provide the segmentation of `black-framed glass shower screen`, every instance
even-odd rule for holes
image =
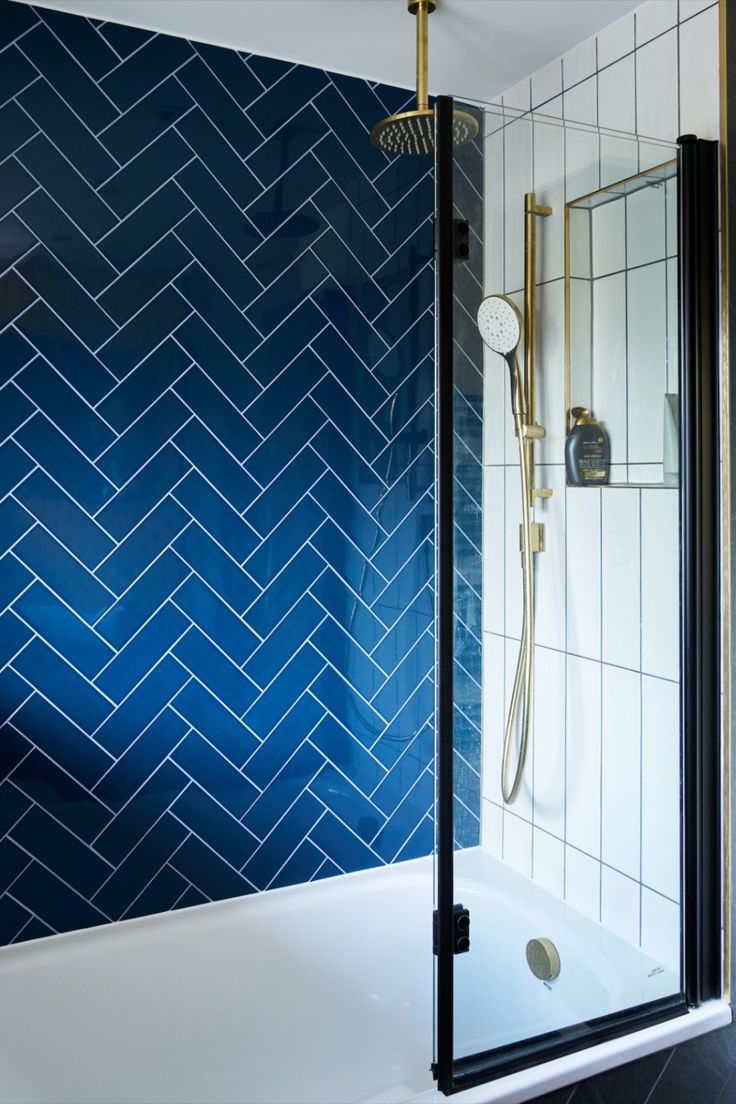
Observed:
[[[719,728],[718,499],[718,312],[716,143],[683,140],[678,149],[544,118],[473,107],[440,96],[436,106],[437,625],[436,1078],[448,1093],[679,1014],[720,990]],[[572,406],[589,410],[610,448],[603,478],[578,486],[564,456]],[[475,324],[480,303],[495,294],[488,317],[519,321],[518,343],[496,351],[484,343]],[[479,119],[478,138],[453,149],[453,112],[458,107]],[[520,770],[525,709],[529,716],[528,750]],[[525,588],[524,550],[534,573],[531,595]],[[531,679],[523,665],[525,647],[532,652]],[[528,637],[524,598],[533,610]],[[531,544],[523,544],[526,509]],[[518,709],[508,721],[518,681]]]

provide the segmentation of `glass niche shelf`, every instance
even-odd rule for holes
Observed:
[[[608,432],[612,452],[608,486],[676,488],[679,484],[679,414],[677,162],[674,158],[570,201],[565,206],[565,386],[566,434],[574,423],[570,408],[586,407]]]

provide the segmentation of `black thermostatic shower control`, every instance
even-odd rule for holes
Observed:
[[[470,911],[461,904],[455,904],[453,912],[453,954],[461,954],[470,950]],[[434,909],[433,918],[433,954],[438,955],[438,911]]]
[[[453,219],[453,252],[454,258],[459,260],[468,261],[470,257],[469,232],[469,223],[462,219]]]

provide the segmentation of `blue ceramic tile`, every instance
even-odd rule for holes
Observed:
[[[261,236],[251,222],[246,219],[241,210],[202,162],[192,155],[194,159],[176,175],[176,181],[203,216],[237,255],[242,258],[259,243]]]
[[[112,818],[112,812],[87,790],[35,748],[25,757],[12,774],[13,784],[31,800],[48,811],[55,819],[65,825],[73,834],[89,843],[102,831]]]
[[[120,58],[126,58],[151,38],[151,33],[142,29],[122,24],[103,22],[100,26],[100,33],[115,51]]]
[[[328,326],[312,343],[312,347],[325,365],[329,366],[332,372],[364,411],[371,414],[387,399],[387,393],[355,352],[345,341],[332,326]]]
[[[273,781],[263,792],[244,817],[244,823],[260,839],[264,839],[286,812],[299,795],[314,779],[324,762],[323,756],[313,747],[305,742],[274,777]]]
[[[187,881],[170,866],[165,865],[122,915],[121,919],[132,919],[170,910],[178,905],[189,887]]]
[[[42,302],[37,302],[16,322],[19,329],[42,355],[85,400],[93,406],[116,385],[116,379],[98,359],[93,356],[70,328]]]
[[[91,896],[113,871],[112,866],[36,805],[22,819],[11,831],[9,838],[36,857],[57,876],[69,884],[73,884],[87,897]]]
[[[153,89],[113,123],[100,132],[99,139],[110,153],[122,166],[151,142],[157,138],[193,106],[193,101],[175,77],[170,77]]]
[[[116,226],[112,231],[99,241],[99,249],[119,271],[125,269],[156,244],[164,233],[178,224],[192,209],[192,204],[176,184],[169,181]],[[145,262],[143,272],[151,262],[152,258]]]
[[[376,597],[386,586],[386,581],[365,557],[354,543],[330,519],[312,536],[310,544],[323,555],[324,559],[351,588],[366,602],[372,604]],[[377,611],[380,618],[381,613]]]
[[[3,365],[0,374],[0,382],[4,385],[20,368],[31,360],[36,355],[35,351],[31,346],[18,332],[15,328],[6,328],[0,336],[0,357],[2,357]]]
[[[44,22],[61,41],[91,78],[96,82],[119,63],[119,58],[115,52],[95,30],[91,23],[68,13],[46,9],[39,13]]]
[[[0,447],[0,497],[4,497],[33,467],[33,462],[23,450],[19,448],[12,439],[8,439]]]
[[[99,351],[99,357],[119,379],[123,378],[158,346],[177,326],[192,313],[191,308],[173,288],[169,287],[164,290],[117,332]]]
[[[169,603],[165,603],[118,652],[116,656],[94,680],[97,687],[116,703],[122,701],[151,668],[167,653],[188,628],[188,621]]]
[[[13,725],[54,762],[85,788],[91,788],[113,762],[113,758],[101,748],[91,742],[82,730],[64,717],[50,704],[35,694],[13,716]]]
[[[28,141],[37,132],[37,128],[25,112],[21,110],[15,102],[11,101],[0,108],[0,159],[3,160],[17,149],[20,156],[24,151],[18,148]]]
[[[233,866],[239,869],[249,859],[258,844],[257,838],[199,787],[191,783],[174,803],[171,812],[178,818],[203,842],[216,850],[218,855]]]
[[[347,873],[380,865],[382,860],[331,813],[327,813],[315,828],[311,830],[309,837],[330,857],[341,870]]]
[[[297,307],[290,317],[289,326],[278,326],[247,359],[247,366],[263,387],[267,387],[285,367],[293,361],[298,355],[326,325],[326,321],[321,312],[316,309],[311,300],[307,299]]]
[[[209,534],[238,562],[242,563],[255,546],[257,541],[253,530],[244,523],[237,512],[194,470],[178,485],[173,493],[179,503],[203,524]]]
[[[324,611],[309,594],[305,594],[271,632],[248,660],[247,669],[249,677],[261,688],[265,688],[288,663],[293,653],[294,640],[307,639],[315,627],[325,616]]]
[[[294,66],[279,80],[266,80],[273,85],[267,92],[255,100],[248,110],[248,115],[263,134],[268,135],[285,123],[294,113],[294,104],[300,105],[309,102],[327,85],[328,79],[326,74],[318,70],[304,66]]]
[[[199,525],[191,523],[173,545],[175,551],[209,586],[219,597],[237,613],[242,613],[257,595],[257,589],[254,583],[242,570],[238,564],[219,547]]]
[[[91,904],[38,863],[34,863],[22,873],[13,886],[13,895],[32,912],[44,915],[53,930],[67,930],[82,929],[103,923],[111,918]]]
[[[0,102],[4,102],[12,97],[16,96],[24,87],[32,82],[37,77],[37,71],[14,45],[10,45],[3,51],[2,66],[0,70]]]
[[[121,326],[143,307],[189,263],[189,253],[173,234],[167,234],[142,257],[113,282],[99,298],[100,306]]]
[[[184,667],[204,682],[216,697],[234,713],[239,716],[243,714],[259,693],[253,683],[228,656],[197,628],[193,626],[172,648],[172,652]]]
[[[334,570],[328,570],[321,575],[311,588],[311,593],[336,622],[358,641],[365,652],[372,652],[378,641],[386,634],[386,627],[372,612],[367,604],[351,590]],[[374,651],[374,658],[378,658]]]
[[[32,861],[30,857],[6,837],[0,841],[0,893],[4,893],[16,878]],[[13,791],[13,787],[6,785],[0,786],[0,791],[7,800],[7,792]]]
[[[193,835],[176,851],[171,860],[171,866],[199,888],[205,899],[219,900],[242,895],[253,891],[254,887],[228,864],[221,859],[215,851],[208,847]]]
[[[165,813],[141,840],[92,899],[93,904],[112,919],[118,919],[146,886],[187,834],[187,830],[169,814]]]
[[[307,104],[286,122],[282,127],[255,150],[247,159],[248,166],[266,188],[286,172],[289,167],[306,153],[314,148],[329,131],[328,125],[317,112],[311,104]]]
[[[0,272],[4,271],[32,248],[36,243],[36,239],[19,220],[14,214],[10,213],[0,220]]]
[[[98,583],[96,579],[49,534],[37,526],[28,533],[14,549],[15,555],[31,570],[44,579],[45,583],[62,599],[72,606],[75,610],[88,624],[92,624],[112,603],[113,595]]]
[[[37,637],[12,661],[14,670],[29,681],[50,700],[54,701],[66,716],[87,733],[93,733],[111,712],[113,706],[94,687]]]
[[[248,559],[244,565],[251,576],[263,587],[267,586],[307,542],[310,536],[320,524],[324,517],[323,510],[306,494],[303,499],[290,511]]]
[[[136,733],[136,737],[95,786],[92,794],[116,812],[127,802],[153,772],[157,765],[177,746],[188,731],[189,725],[169,708],[164,708],[143,730]]]
[[[309,643],[305,643],[290,659],[287,665],[270,684],[244,716],[244,721],[260,739],[264,739],[272,733],[284,716],[310,685],[323,665],[323,661]]]
[[[2,637],[2,642],[0,646],[0,661],[4,667],[15,657],[17,661],[16,665],[18,673],[23,674],[22,668],[24,661],[22,655],[23,646],[32,638],[32,632],[12,611],[6,610],[0,617],[0,630]]]
[[[258,394],[258,387],[250,373],[225,346],[210,327],[194,314],[176,330],[176,340],[188,353],[238,409],[242,411]]]
[[[256,743],[254,738],[233,714],[217,701],[200,683],[193,680],[174,699],[174,708],[207,740],[236,766],[240,767],[252,752]]]
[[[19,204],[23,198],[36,190],[37,186],[31,177],[16,158],[10,157],[0,165],[0,215],[4,215]]]
[[[3,7],[3,16],[0,33],[0,50],[8,45],[35,25],[38,21],[38,16],[32,7],[24,5],[14,5],[5,3]]]
[[[244,515],[248,523],[264,536],[273,531],[276,525],[286,516],[324,471],[325,465],[308,446],[296,455],[253,503]]]
[[[159,451],[152,458],[98,514],[96,520],[120,542],[139,523],[184,476],[190,466],[181,453],[168,443]]]
[[[39,246],[18,262],[18,270],[22,276],[56,313],[60,314],[71,326],[80,339],[93,351],[109,338],[115,327],[108,316],[84,290],[43,247]]]
[[[147,358],[119,384],[114,379],[114,387],[108,391],[107,396],[97,407],[98,412],[118,433],[122,433],[133,421],[147,410],[155,401],[189,366],[191,362],[188,356],[173,339],[167,339]]]
[[[243,874],[257,889],[265,889],[284,863],[288,860],[302,840],[322,814],[323,808],[308,792],[304,792],[265,839],[243,870]]]
[[[171,757],[189,777],[195,780],[204,792],[213,796],[217,802],[239,819],[258,796],[259,791],[223,756],[210,744],[196,733],[192,731],[172,752]]]
[[[247,68],[240,54],[233,50],[198,42],[193,45],[205,64],[214,74],[228,92],[242,108],[246,108],[263,90],[262,86],[251,70]]]
[[[117,165],[97,139],[69,108],[46,81],[38,81],[23,91],[18,98],[18,102],[52,143],[71,163],[90,186],[97,187],[116,171]]]
[[[371,792],[384,778],[384,769],[369,752],[358,743],[349,732],[334,720],[331,716],[326,715],[311,735],[310,740],[325,756],[330,761],[360,789],[364,792]]]
[[[173,389],[192,412],[196,412],[201,420],[217,441],[221,442],[238,461],[242,461],[258,442],[257,436],[243,419],[235,406],[215,387],[202,370],[197,367],[192,367],[178,380]]]
[[[373,508],[381,496],[386,491],[386,487],[359,452],[335,426],[332,422],[327,422],[311,443],[311,448],[322,458],[325,466],[329,467],[343,484],[349,487],[363,505],[369,510]]]
[[[296,750],[324,715],[324,711],[310,694],[306,693],[296,700],[247,761],[243,769],[245,775],[266,792],[271,778],[275,777]]]
[[[151,458],[191,416],[190,410],[171,392],[166,390],[146,412],[131,424],[104,453],[98,460],[99,469],[114,483],[120,487],[147,463]]]
[[[314,399],[334,424],[348,431],[351,441],[365,459],[369,462],[374,458],[386,443],[386,438],[360,408],[351,393],[338,384],[333,376],[327,376],[314,390]]]
[[[342,823],[348,827],[366,843],[370,843],[384,825],[385,817],[353,784],[331,765],[325,765],[310,785],[310,791],[330,809]]]
[[[192,159],[192,149],[172,130],[167,130],[116,173],[100,188],[98,194],[115,212],[121,220],[188,162]]]
[[[16,786],[7,781],[0,783],[0,831],[3,837],[22,819],[31,807],[31,803]],[[29,860],[27,856],[24,862],[19,866],[19,856],[15,849],[3,848],[0,856],[6,861],[10,860],[12,867],[16,874],[26,865]],[[6,877],[2,866],[0,866],[0,892],[4,892],[8,885],[1,884],[6,881],[9,885],[12,877]]]
[[[36,469],[16,487],[15,497],[22,504],[62,543],[70,550],[90,569],[97,565],[113,548],[113,543],[95,521],[57,486],[40,469]]]
[[[168,549],[148,567],[98,622],[96,627],[100,634],[116,648],[122,647],[127,641],[159,607],[161,603],[189,573],[188,569],[174,553]]]
[[[237,103],[222,84],[200,58],[195,57],[176,75],[207,117],[230,144],[240,157],[245,157],[261,141],[257,131]]]
[[[282,458],[292,452],[297,456],[325,418],[308,395],[284,419],[278,426],[248,458],[248,467],[253,476],[264,486],[272,482],[274,471],[279,471]]]
[[[242,361],[259,341],[259,333],[201,266],[198,262],[193,262],[174,282],[180,294],[217,334],[228,348]]]
[[[312,498],[321,505],[325,512],[365,556],[370,557],[381,543],[385,536],[359,501],[332,472],[327,471],[311,491]]]
[[[91,680],[104,665],[113,658],[114,653],[109,646],[46,587],[41,582],[37,581],[13,602],[13,609],[26,623],[56,649],[67,657],[74,667]]]
[[[189,43],[178,37],[157,36],[152,40],[144,45],[100,82],[100,88],[121,110],[126,111],[137,101],[145,95],[166,76],[193,55],[193,49]]]
[[[33,582],[33,577],[19,562],[13,553],[8,553],[0,558],[0,610],[4,610],[9,604],[14,599]],[[0,672],[0,681],[4,677]],[[15,681],[13,675],[11,682]]]
[[[69,106],[92,132],[96,133],[115,119],[119,113],[114,105],[85,71],[70,55],[46,27],[39,25],[23,37],[22,44],[24,53]]]
[[[270,888],[279,888],[291,885],[301,884],[310,880],[325,862],[323,853],[306,839],[302,842],[294,853],[287,861],[270,884]]]
[[[203,163],[207,164],[210,170],[234,202],[242,208],[252,201],[260,189],[258,182],[233,147],[221,134],[201,109],[197,107],[186,114],[177,126],[177,131],[188,143]]]
[[[122,703],[113,711],[108,719],[95,734],[96,741],[118,757],[127,750],[172,699],[189,678],[188,672],[171,656],[166,656],[154,667]]]
[[[224,434],[219,438],[197,419],[193,418],[174,437],[175,445],[221,495],[239,512],[244,511],[258,493],[259,487],[243,467],[219,440],[224,440]],[[198,404],[197,409],[204,408],[206,420],[214,430],[219,422],[232,426],[234,420],[233,409],[215,388],[205,385],[200,388],[196,382],[191,391],[204,397],[205,403],[208,396],[213,400],[211,407]],[[247,425],[238,420],[238,424],[243,426],[241,437],[247,439],[253,435]],[[177,386],[178,394],[186,400],[188,390],[183,382],[181,387]],[[234,443],[240,449],[237,439]]]
[[[241,665],[256,647],[257,639],[248,627],[218,597],[215,593],[198,578],[192,575],[175,593],[174,600],[181,609],[196,624],[201,626],[209,637],[237,664]]]
[[[238,257],[228,244],[199,212],[192,212],[176,229],[177,237],[184,243],[191,253],[211,275],[216,283],[241,311],[259,293],[261,286],[243,266]]]

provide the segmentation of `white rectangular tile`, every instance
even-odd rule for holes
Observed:
[[[641,46],[654,37],[663,33],[676,25],[678,17],[677,0],[649,0],[649,2],[642,5],[635,10],[636,38],[637,47]]]
[[[582,406],[588,409],[592,408],[592,393],[593,385],[591,355],[593,335],[592,325],[593,293],[593,284],[592,280],[572,279],[570,283],[570,338],[569,361],[570,391],[570,406]],[[564,427],[566,433],[568,427],[566,423]]]
[[[600,854],[601,794],[601,664],[567,655],[566,713],[567,717],[566,758],[566,839],[568,843],[597,858]]]
[[[593,287],[593,320],[591,409],[593,414],[606,428],[610,437],[611,459],[615,464],[628,460],[628,428],[627,421],[626,278],[623,272],[595,280]],[[571,394],[571,400],[577,404],[577,397]]]
[[[518,465],[504,467],[505,487],[505,584],[504,588],[505,600],[505,634],[515,638],[520,638],[522,618],[522,574],[519,544],[519,527],[521,519],[520,469]]]
[[[598,125],[606,129],[634,133],[636,129],[635,114],[635,92],[634,55],[630,54],[598,73]]]
[[[719,27],[718,4],[680,25],[680,133],[694,133],[701,138],[717,140],[720,136],[719,131]]]
[[[680,0],[679,9],[679,19],[681,23],[690,19],[695,15],[709,8],[718,7],[718,0]]]
[[[516,292],[524,287],[524,195],[533,189],[532,158],[533,125],[529,118],[522,118],[505,127],[505,292]]]
[[[562,61],[558,59],[532,75],[532,107],[535,108],[545,103],[560,94],[562,90]]]
[[[600,920],[600,886],[601,868],[598,862],[568,845],[565,857],[565,899],[568,904],[586,916],[596,921]]]
[[[666,279],[665,262],[660,262],[629,271],[627,278],[627,401],[628,457],[630,463],[661,463],[663,458],[663,410],[666,376],[667,354],[666,339]]]
[[[641,616],[640,589],[640,492],[635,489],[617,489],[602,493],[602,657],[604,662],[636,670],[640,667],[640,638]]]
[[[570,126],[565,126],[565,135],[566,201],[588,194],[599,187],[599,136],[597,131]]]
[[[559,899],[564,899],[564,845],[562,841],[535,827],[533,831],[533,863],[532,878],[539,886]]]
[[[503,849],[503,813],[501,808],[487,800],[483,800],[481,811],[481,840],[483,848],[496,858],[502,859]]]
[[[566,90],[563,94],[563,113],[565,120],[569,122],[597,125],[597,79],[593,76]]]
[[[564,458],[565,400],[564,375],[565,335],[564,281],[559,279],[538,287],[536,297],[536,419],[546,430],[546,436],[538,441],[536,448],[537,463],[561,464]]]
[[[642,668],[646,673],[677,681],[679,677],[679,495],[675,489],[642,490]]]
[[[535,110],[534,114],[536,118],[544,120],[549,118],[556,119],[561,119],[563,114],[563,99],[562,95],[558,95]]]
[[[640,934],[640,885],[635,881],[603,865],[601,875],[602,879],[601,892],[601,921],[605,928],[617,935],[634,947],[638,947]]]
[[[678,50],[677,29],[664,34],[636,51],[637,132],[644,136],[674,141],[678,135]]]
[[[569,211],[570,259],[570,276],[575,279],[590,279],[592,275],[591,257],[592,239],[592,212],[588,209],[571,207]]]
[[[674,900],[680,898],[680,787],[681,775],[680,736],[680,694],[679,685],[643,675],[642,682],[642,882],[651,888]]]
[[[639,171],[643,172],[654,167],[661,165],[676,158],[677,150],[674,144],[642,138],[638,142]]]
[[[504,527],[504,499],[505,489],[504,468],[500,466],[485,466],[483,470],[483,547],[482,551],[483,593],[483,627],[485,631],[503,634],[505,628],[504,617],[504,564],[505,550]]]
[[[600,139],[600,186],[604,187],[633,175],[639,170],[638,146],[636,140],[626,136],[602,133]]]
[[[496,465],[505,463],[505,447],[506,421],[510,416],[509,387],[509,372],[505,361],[500,355],[484,347],[483,354],[484,377],[483,416],[483,465]]]
[[[679,393],[679,303],[678,280],[678,267],[677,260],[673,258],[667,261],[666,269],[667,281],[666,309],[667,313],[667,378],[666,389],[668,393]]]
[[[505,810],[503,814],[503,859],[509,866],[530,879],[532,871],[532,861],[531,856],[532,848],[531,839],[532,827],[530,823]]]
[[[502,797],[500,778],[506,710],[505,677],[505,645],[503,637],[490,633],[483,633],[482,741],[482,762],[481,777],[483,798],[501,805]]]
[[[625,227],[626,205],[622,199],[600,205],[591,212],[592,234],[592,258],[593,276],[598,277],[621,271],[626,267],[626,244]]]
[[[663,483],[663,463],[644,463],[642,464],[628,464],[628,482],[636,486],[659,485]]]
[[[625,201],[627,229],[626,233],[627,251],[627,267],[632,268],[637,266],[664,259],[666,251],[665,217],[666,213],[666,194],[663,185],[642,188],[628,196]]]
[[[538,499],[535,514],[536,520],[545,525],[545,552],[535,554],[535,581],[536,593],[535,616],[535,638],[539,645],[565,651],[565,558],[566,538],[565,515],[566,494],[565,489],[565,473],[562,464],[536,466],[536,485],[553,490],[551,498]]]
[[[567,648],[572,654],[596,659],[600,659],[601,603],[601,551],[600,538],[601,492],[598,488],[572,487],[566,489],[566,594]]]
[[[537,203],[552,207],[551,216],[538,217],[536,221],[537,247],[537,281],[560,279],[564,276],[564,206],[565,202],[564,157],[565,135],[563,126],[535,118],[533,142],[534,150],[534,187]]]
[[[531,823],[533,816],[533,793],[534,759],[535,753],[533,724],[529,731],[529,742],[525,769],[520,790],[512,808],[515,815]],[[520,649],[517,641],[505,638],[505,692],[504,735],[509,714],[513,686]],[[510,786],[513,782],[518,758],[522,711],[521,706],[518,712],[516,725],[512,738],[508,775]],[[496,769],[500,772],[502,768],[502,759],[499,757]]]
[[[531,80],[527,78],[517,84],[503,94],[503,102],[504,108],[510,108],[521,111],[528,111],[531,107]]]
[[[642,924],[641,949],[657,962],[679,975],[680,971],[680,942],[681,918],[679,906],[642,886]]]
[[[594,37],[590,37],[582,42],[562,58],[564,89],[578,83],[595,72],[596,66],[596,45]]]
[[[534,824],[559,837],[564,837],[565,819],[565,654],[536,646],[535,651],[534,723],[534,769],[533,776],[534,798]]]
[[[632,12],[597,33],[597,64],[599,69],[609,65],[634,50],[634,16]]]
[[[504,172],[503,131],[496,131],[485,138],[484,173],[484,232],[483,255],[483,279],[485,295],[503,289],[504,271],[503,265],[504,247]]]
[[[602,822],[601,826],[602,860],[637,881],[640,876],[640,673],[604,665],[602,673]]]

